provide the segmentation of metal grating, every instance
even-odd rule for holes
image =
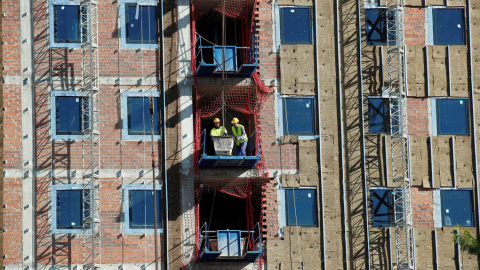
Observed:
[[[393,181],[394,222],[395,236],[395,245],[396,263],[393,268],[400,269],[414,269],[413,237],[410,190],[409,167],[408,138],[406,107],[407,100],[405,78],[405,59],[403,1],[401,0],[387,0],[387,12],[386,16],[387,24],[387,46],[388,68],[388,87],[390,110],[391,148],[391,161]]]
[[[81,90],[86,96],[82,104],[82,130],[83,168],[82,174],[84,182],[83,199],[83,269],[99,269],[101,261],[101,238],[100,215],[100,186],[99,182],[100,174],[100,147],[99,118],[99,74],[98,51],[98,8],[97,1],[93,0],[81,0],[80,4],[81,14],[81,65],[82,75]]]

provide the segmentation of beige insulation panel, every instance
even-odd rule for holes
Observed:
[[[408,96],[424,97],[426,94],[426,79],[425,56],[425,48],[422,44],[422,46],[408,46],[407,59],[407,70],[408,78],[407,76],[409,91]]]
[[[300,178],[300,186],[317,186],[319,181],[319,174],[318,149],[318,139],[316,140],[299,140],[299,166],[300,174],[305,177]]]
[[[460,6],[464,6],[465,8],[466,4],[466,0],[449,0],[448,2],[448,6],[453,6],[451,7]],[[469,2],[477,2],[475,1],[469,0],[471,1]]]
[[[362,49],[362,67],[363,83],[363,87],[364,95],[369,96],[378,96],[382,94],[382,79],[381,75],[382,69],[382,59],[380,51],[380,46],[364,46]]]
[[[377,134],[365,135],[365,150],[366,168],[367,182],[369,187],[383,186],[387,186],[387,180],[385,176],[385,168],[384,143],[384,135]]]
[[[446,135],[441,136],[437,136],[437,144],[436,148],[438,149],[438,154],[434,160],[434,166],[438,166],[440,174],[438,178],[435,178],[435,181],[440,181],[440,185],[443,187],[453,187],[453,173],[452,160],[451,149],[450,136]],[[432,146],[435,147],[435,145]]]
[[[315,79],[314,74],[315,70],[314,51],[313,45],[297,44],[299,45],[280,45],[280,54],[281,86],[281,93],[288,95],[315,95]]]
[[[432,150],[430,163],[432,167],[434,183],[434,188],[439,188],[441,187],[440,174],[440,167],[438,164],[438,158],[437,158],[439,154],[438,143],[438,138],[436,137],[429,137],[430,141],[429,142],[431,145],[431,152]]]
[[[448,79],[447,61],[447,51],[446,46],[440,46],[428,46],[429,52],[429,69],[430,93],[433,96],[448,96]]]
[[[371,269],[389,269],[386,266],[390,265],[389,256],[389,252],[388,229],[384,228],[370,227],[369,241],[370,247],[370,263]]]
[[[406,60],[407,72],[408,92],[408,96],[417,96],[416,79],[417,72],[416,67],[416,65],[417,59],[415,46],[408,46],[406,52]]]
[[[312,1],[314,0],[278,0],[277,3],[279,5],[288,5],[293,6],[291,5],[298,6],[312,6]]]
[[[442,229],[437,229],[437,247],[438,263],[439,269],[456,269],[455,260],[455,245],[453,241],[453,233],[454,227],[445,227]]]
[[[474,185],[474,178],[472,158],[472,148],[471,137],[463,136],[457,136],[454,141],[455,145],[455,161],[457,182],[457,187],[462,188],[472,188]]]
[[[434,269],[433,264],[434,252],[433,239],[432,241],[433,235],[433,231],[431,228],[419,227],[415,227],[415,233],[414,238],[415,236],[416,262],[416,266],[418,270],[425,269]]]
[[[425,188],[430,188],[429,169],[430,162],[429,158],[428,137],[422,136],[410,136],[410,167],[412,178],[412,185],[417,186],[422,186]]]
[[[451,92],[452,96],[464,97],[468,97],[468,76],[469,72],[468,65],[468,48],[465,46],[451,46],[450,50],[451,84],[452,90]]]
[[[428,6],[441,5],[445,5],[445,0],[427,0],[427,4]]]
[[[405,1],[405,6],[423,6],[423,0],[405,0],[404,3]]]

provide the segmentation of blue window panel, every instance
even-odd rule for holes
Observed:
[[[465,29],[464,8],[437,8],[433,10],[433,20],[434,42],[435,45],[465,45]]]
[[[438,135],[460,135],[469,136],[469,123],[468,100],[466,99],[437,99],[437,131]]]
[[[312,33],[311,8],[300,8],[296,7],[294,8],[281,8],[280,11],[281,42],[283,44],[308,44],[312,43]]]
[[[154,228],[153,190],[129,190],[129,229],[141,229],[145,228],[152,229]],[[162,228],[161,219],[162,221],[161,200],[161,191],[157,189],[156,193],[157,199],[157,220],[158,228]]]
[[[126,44],[157,44],[158,31],[157,30],[157,6],[149,6],[133,4],[126,4],[126,17],[125,21],[126,37]]]
[[[318,226],[316,189],[286,189],[286,198],[287,226]]]
[[[236,47],[232,46],[226,46],[225,49],[225,71],[236,71]],[[223,67],[222,62],[222,47],[215,46],[214,48],[214,52],[215,64],[218,65],[216,69],[216,71],[222,71]]]
[[[82,228],[83,220],[82,214],[83,204],[82,194],[82,190],[57,190],[57,221],[57,229],[77,229]]]
[[[473,194],[472,190],[441,190],[442,206],[442,222],[444,226],[468,226],[466,227],[474,226],[473,199]]]
[[[82,135],[81,121],[82,109],[82,103],[85,98],[78,96],[55,96],[56,102],[56,135]],[[89,123],[85,122],[85,126]]]
[[[80,7],[77,5],[54,5],[54,43],[80,43]]]
[[[389,100],[382,98],[369,98],[368,101],[369,128],[369,133],[373,134],[382,133],[390,133],[390,128],[389,105]]]
[[[151,120],[149,106],[149,97],[127,97],[128,123],[128,135],[147,135],[151,134]],[[154,119],[153,124],[154,130],[154,134],[157,135],[160,133],[160,121],[159,114],[160,116],[159,100],[158,96],[153,98],[154,104]]]
[[[387,43],[386,36],[386,30],[385,13],[385,9],[365,9],[366,25],[366,34],[367,44],[371,45],[379,43]]]
[[[310,135],[314,135],[315,131],[315,105],[314,103],[315,99],[311,98],[283,98],[283,126],[284,134]]]
[[[370,194],[370,198],[372,214],[371,221],[372,219],[373,226],[385,227],[393,225],[393,191],[390,189],[371,189]]]

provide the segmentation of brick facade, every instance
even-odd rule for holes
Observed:
[[[405,45],[409,46],[414,45],[425,45],[426,42],[425,37],[425,8],[415,7],[404,7],[404,25]]]
[[[433,189],[427,189],[420,187],[411,187],[411,196],[412,214],[413,222],[414,226],[423,227],[434,227],[434,222],[433,218],[436,213],[434,213],[434,208]]]
[[[429,136],[429,126],[428,113],[429,115],[428,107],[428,103],[429,99],[425,98],[421,98],[409,97],[407,100],[408,131],[409,135],[425,136]]]

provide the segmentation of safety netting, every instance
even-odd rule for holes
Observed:
[[[195,188],[196,257],[198,261],[200,246],[200,211],[201,185],[205,184],[223,193],[240,198],[246,199],[247,230],[252,230],[257,222],[263,230],[263,203],[262,198],[268,178],[266,171],[264,156],[261,150],[262,141],[259,127],[258,116],[268,97],[273,93],[273,89],[266,87],[255,70],[251,77],[239,80],[227,79],[220,84],[203,83],[195,76],[196,68],[195,58],[196,54],[195,42],[196,38],[196,23],[203,15],[212,10],[223,14],[228,17],[241,19],[241,46],[252,46],[256,5],[256,0],[225,0],[225,7],[221,0],[191,0],[191,46],[192,72],[194,80],[194,87],[195,147],[194,158],[196,175],[198,175],[198,162],[200,151],[202,129],[201,124],[204,119],[212,118],[223,109],[229,108],[242,114],[245,121],[251,124],[245,126],[247,135],[257,130],[258,142],[255,147],[260,155],[260,159],[256,165],[254,177],[247,177],[237,178],[226,176],[219,176],[207,178],[196,179]],[[256,263],[257,269],[261,269],[263,264],[262,255]]]

